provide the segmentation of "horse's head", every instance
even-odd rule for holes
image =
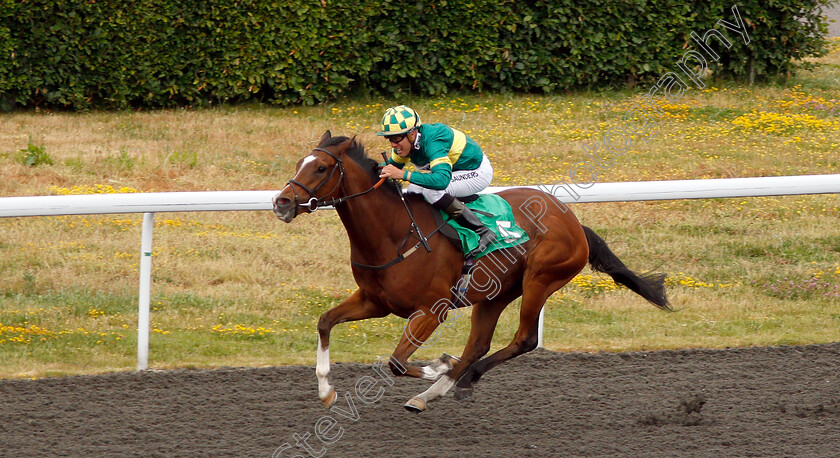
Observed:
[[[345,152],[356,143],[354,138],[337,137],[332,139],[329,129],[321,138],[317,147],[313,149],[311,153],[299,161],[296,167],[296,174],[273,199],[273,207],[275,215],[280,219],[286,222],[290,222],[301,212],[313,212],[324,200],[337,198],[345,175],[343,160]]]

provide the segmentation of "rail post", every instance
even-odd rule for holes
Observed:
[[[142,225],[140,261],[139,266],[140,271],[139,288],[138,339],[137,338],[138,352],[137,370],[142,371],[148,368],[150,318],[151,261],[152,255],[152,238],[154,223],[154,213],[144,213]]]

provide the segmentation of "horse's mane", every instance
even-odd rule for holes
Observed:
[[[372,184],[379,181],[379,162],[374,159],[367,156],[365,152],[364,147],[359,141],[355,141],[351,145],[345,152],[345,156],[350,158],[365,171],[370,175]],[[334,146],[348,140],[350,138],[343,136],[330,137],[324,144],[318,146],[325,147]],[[396,194],[396,187],[389,185],[387,186],[382,186],[382,188]]]

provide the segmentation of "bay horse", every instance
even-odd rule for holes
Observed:
[[[472,269],[472,281],[463,301],[450,301],[465,262],[463,252],[435,230],[434,209],[419,195],[402,196],[395,185],[380,186],[378,162],[366,156],[362,145],[353,138],[332,136],[327,130],[314,149],[298,162],[294,176],[272,200],[275,216],[288,223],[300,214],[311,212],[323,205],[334,205],[350,239],[352,272],[359,289],[319,318],[316,374],[320,399],[327,409],[335,403],[337,394],[328,381],[330,330],[339,323],[394,315],[407,319],[404,333],[388,363],[394,374],[435,380],[429,389],[409,400],[404,406],[411,411],[424,411],[429,402],[445,394],[454,386],[456,399],[467,398],[482,375],[498,364],[536,348],[538,317],[547,299],[579,273],[588,261],[594,270],[606,273],[661,309],[671,310],[664,289],[664,274],[639,275],[629,270],[591,229],[581,225],[571,211],[551,194],[528,188],[509,189],[498,193],[512,208],[516,222],[531,239],[517,247],[503,249],[477,259]],[[452,309],[472,304],[470,336],[460,359],[446,355],[424,367],[408,365],[408,358],[431,338]],[[508,304],[522,296],[518,330],[508,346],[486,357],[499,316]],[[432,234],[427,241],[429,250],[402,251],[411,237],[418,239],[408,208],[421,234]]]

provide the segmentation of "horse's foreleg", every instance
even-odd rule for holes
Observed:
[[[318,325],[319,339],[317,349],[316,375],[318,382],[319,397],[326,408],[330,408],[334,404],[337,397],[335,391],[328,381],[328,375],[330,371],[329,344],[331,328],[340,323],[386,316],[389,312],[382,307],[366,299],[359,289],[337,306],[321,315]]]
[[[523,294],[520,312],[520,324],[510,344],[504,348],[477,362],[458,380],[455,393],[455,398],[461,400],[471,396],[474,385],[484,373],[503,362],[536,349],[538,342],[538,321],[539,315],[548,297],[555,291],[559,289],[575,276],[573,275],[557,280],[552,279],[538,280],[532,280],[526,283],[526,288]]]

